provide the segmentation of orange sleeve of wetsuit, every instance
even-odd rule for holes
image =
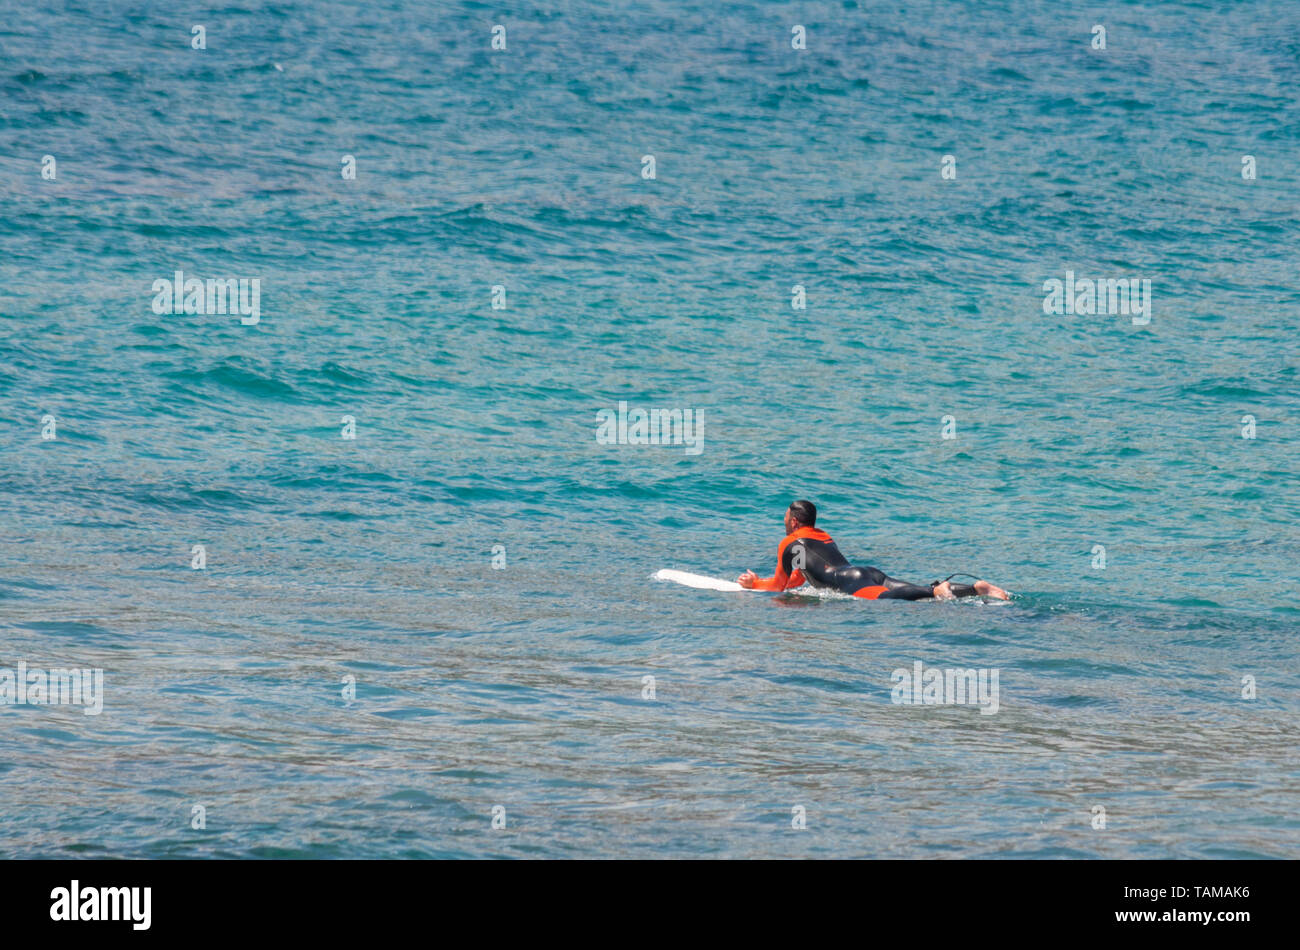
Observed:
[[[773,578],[760,578],[756,580],[752,589],[766,591],[780,591],[801,586],[806,582],[799,571],[795,571],[793,575],[786,576],[780,569]]]
[[[775,574],[772,578],[757,578],[752,589],[766,591],[780,591],[801,586],[806,582],[800,571],[795,570],[791,576],[787,574],[782,565],[785,543],[783,542],[778,552],[778,561]]]

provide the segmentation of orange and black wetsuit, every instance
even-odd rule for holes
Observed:
[[[866,599],[894,599],[917,600],[933,597],[933,586],[915,585],[889,577],[876,568],[851,565],[825,531],[812,527],[800,527],[781,541],[778,551],[777,573],[771,578],[757,580],[753,587],[758,590],[779,591],[801,586],[805,581],[815,587],[831,588]],[[958,597],[976,595],[974,586],[953,584],[950,589]]]

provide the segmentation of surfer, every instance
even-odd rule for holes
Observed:
[[[1011,598],[1006,591],[983,580],[976,580],[973,585],[951,583],[947,580],[927,586],[915,585],[889,577],[876,568],[850,565],[827,533],[815,527],[816,507],[811,501],[799,500],[791,504],[785,515],[786,536],[779,545],[777,569],[773,578],[760,578],[750,569],[736,579],[743,588],[770,591],[780,591],[801,586],[806,582],[815,587],[829,588],[867,599],[895,599],[916,600],[933,598],[943,600],[979,595],[1006,600]]]

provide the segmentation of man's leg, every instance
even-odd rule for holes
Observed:
[[[935,594],[931,587],[916,585],[890,577],[874,567],[861,566],[843,567],[837,574],[841,590],[854,596],[869,599],[900,599],[912,601],[932,598]]]
[[[976,581],[973,585],[952,583],[947,581],[931,586],[916,585],[889,577],[874,567],[845,567],[838,573],[839,589],[858,597],[869,599],[902,599],[912,601],[933,598],[943,600],[980,595],[1009,600],[1010,596],[1003,590],[983,580]]]
[[[934,598],[944,600],[979,595],[991,597],[995,599],[1010,600],[1010,595],[1004,590],[983,580],[977,580],[974,585],[955,584],[945,581],[937,585],[933,590]]]
[[[890,577],[885,577],[883,582],[886,589],[879,595],[879,599],[902,599],[912,601],[924,599],[930,599],[936,596],[936,590],[928,586],[916,585]]]

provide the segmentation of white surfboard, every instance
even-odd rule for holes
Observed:
[[[661,569],[653,575],[654,579],[662,581],[669,581],[693,588],[728,592],[748,590],[733,581],[723,580],[672,569]]]

